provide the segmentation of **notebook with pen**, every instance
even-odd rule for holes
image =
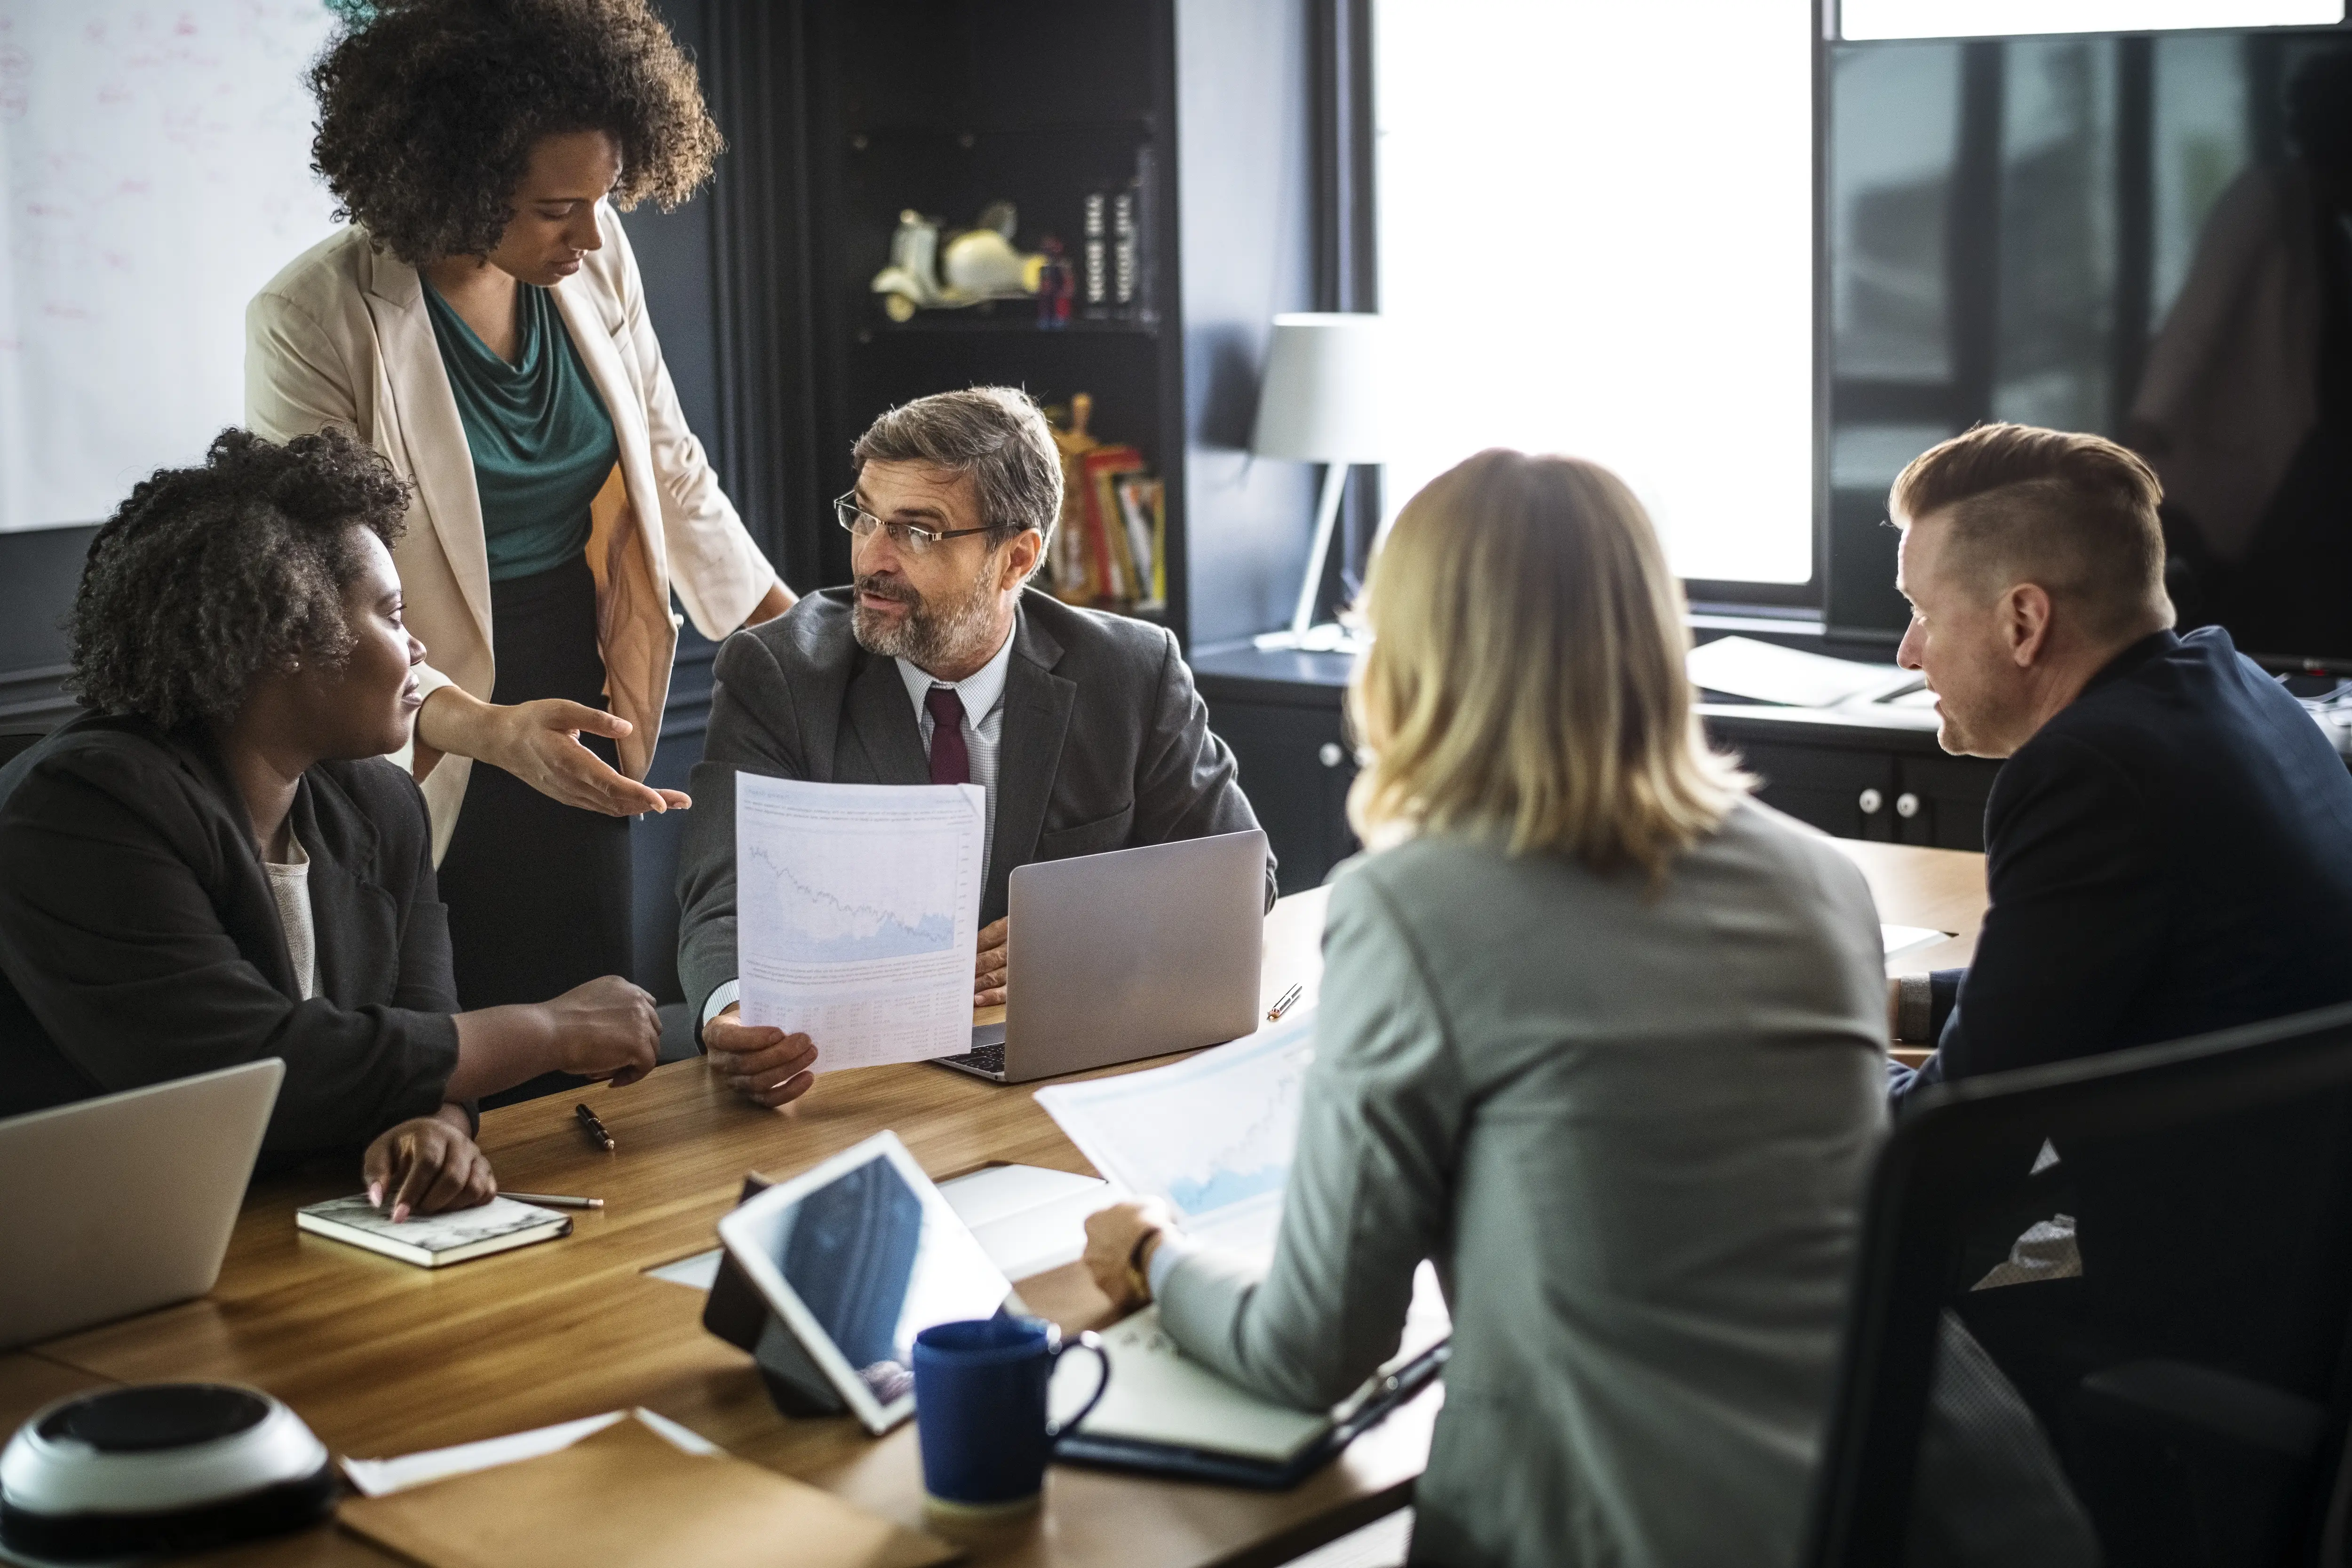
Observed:
[[[1112,1366],[1104,1398],[1079,1427],[1057,1439],[1054,1457],[1057,1462],[1135,1470],[1262,1489],[1284,1489],[1300,1481],[1441,1375],[1450,1347],[1444,1321],[1412,1322],[1400,1352],[1339,1405],[1322,1412],[1290,1409],[1243,1390],[1179,1351],[1160,1326],[1157,1307],[1148,1307],[1100,1332]],[[1091,1365],[1074,1362],[1070,1378],[1056,1374],[1051,1395],[1056,1412],[1081,1405],[1091,1390]]]
[[[426,1215],[411,1215],[398,1224],[362,1194],[304,1206],[296,1212],[299,1229],[431,1269],[570,1235],[573,1227],[571,1217],[559,1212],[498,1195],[486,1205]]]

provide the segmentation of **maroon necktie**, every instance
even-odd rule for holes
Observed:
[[[926,696],[926,707],[935,724],[929,753],[929,777],[933,784],[962,784],[971,782],[968,750],[962,730],[964,710],[955,688],[935,684]]]

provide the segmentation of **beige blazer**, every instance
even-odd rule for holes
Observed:
[[[364,438],[415,487],[407,531],[394,552],[410,626],[429,650],[421,682],[427,693],[452,682],[488,701],[496,685],[485,534],[468,445],[414,267],[372,247],[363,230],[347,226],[295,259],[258,293],[247,309],[246,416],[252,430],[278,441],[337,425]],[[603,246],[554,290],[562,315],[614,422],[620,452],[615,479],[596,500],[588,556],[597,584],[599,638],[610,709],[634,726],[617,748],[622,771],[642,780],[657,742],[679,623],[669,608],[672,590],[703,635],[717,640],[740,626],[778,577],[736,515],[683,416],[646,313],[640,275],[618,216],[599,204]],[[424,781],[437,863],[451,840],[470,770],[470,759],[448,756]]]

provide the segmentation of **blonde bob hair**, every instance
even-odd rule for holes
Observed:
[[[1492,448],[1433,479],[1402,508],[1376,560],[1363,600],[1375,640],[1350,685],[1350,719],[1370,759],[1349,793],[1350,821],[1374,846],[1423,830],[1462,832],[1499,842],[1513,855],[1545,849],[1568,855],[1603,873],[1632,866],[1662,877],[1675,856],[1716,828],[1750,781],[1703,742],[1685,668],[1684,602],[1643,508],[1620,479],[1593,462]]]

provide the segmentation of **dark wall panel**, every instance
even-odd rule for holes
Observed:
[[[1186,512],[1192,642],[1198,646],[1287,623],[1309,544],[1319,470],[1307,464],[1253,459],[1247,450],[1273,314],[1314,308],[1315,259],[1309,201],[1314,145],[1309,121],[1308,6],[1301,0],[1181,0],[1177,8],[1179,119],[1186,425]]]
[[[74,707],[60,687],[68,655],[62,621],[70,605],[89,543],[97,531],[96,524],[60,527],[0,533],[0,731],[47,731],[70,716]]]

